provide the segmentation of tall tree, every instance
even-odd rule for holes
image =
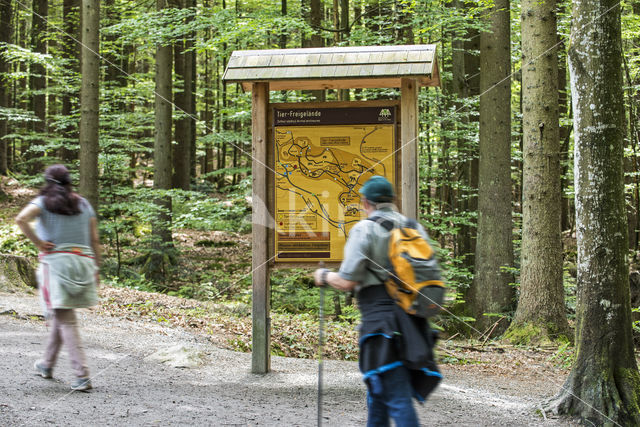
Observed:
[[[310,4],[309,23],[313,31],[310,42],[310,47],[315,48],[324,47],[324,40],[321,33],[323,10],[323,4],[321,0],[310,0]],[[325,90],[314,90],[310,92],[316,101],[325,101]]]
[[[175,139],[176,143],[173,147],[173,163],[174,167],[173,176],[173,187],[185,190],[189,190],[191,177],[191,124],[193,112],[191,111],[192,97],[192,50],[190,50],[191,44],[187,37],[184,37],[174,43],[174,63],[176,78],[182,81],[182,87],[177,89],[174,96],[175,105],[180,114],[175,123]],[[186,0],[181,0],[178,4],[183,8],[188,8],[189,4]]]
[[[285,49],[287,44],[287,35],[285,31],[281,31],[280,37],[279,40],[279,46],[281,49]],[[281,17],[286,18],[288,12],[287,9],[287,0],[281,0]]]
[[[99,171],[98,166],[99,140],[99,87],[100,69],[99,46],[100,0],[82,0],[82,41],[81,68],[82,82],[80,99],[81,113],[79,134],[80,144],[80,173],[79,190],[89,201],[97,210],[99,197],[98,184]]]
[[[155,92],[154,157],[154,190],[167,190],[171,188],[172,180],[171,146],[172,126],[172,68],[173,63],[172,47],[167,40],[159,41],[156,47]],[[171,197],[163,195],[156,197],[155,202],[158,208],[158,212],[152,224],[152,230],[154,250],[148,260],[146,268],[150,278],[155,281],[165,280],[166,267],[168,266],[167,249],[172,246],[171,220]],[[168,0],[157,0],[157,10],[161,11],[169,7]]]
[[[37,119],[34,123],[32,129],[38,136],[32,140],[31,144],[36,145],[42,145],[44,141],[44,135],[46,131],[46,70],[43,64],[37,61],[31,64],[29,84],[31,92],[31,108]],[[43,55],[47,53],[47,44],[46,39],[48,11],[48,0],[34,0],[33,5],[31,35],[31,47],[32,51]],[[29,169],[33,172],[38,173],[42,167],[41,154],[34,150],[28,157],[31,161]]]
[[[477,28],[471,27],[466,30],[466,35],[462,46],[455,45],[454,50],[454,69],[458,67],[461,61],[463,64],[463,80],[460,84],[461,97],[466,98],[478,97],[480,93],[480,33]],[[472,136],[468,136],[461,140],[460,151],[464,158],[459,171],[460,181],[463,187],[461,193],[459,209],[464,212],[477,212],[478,164],[478,149],[476,139]],[[459,253],[464,255],[464,265],[470,267],[475,264],[476,228],[465,224],[461,228],[458,238]],[[456,0],[456,6],[463,9],[463,13],[468,16],[471,12],[469,2]],[[474,114],[469,114],[467,120],[477,126],[478,117]],[[455,53],[456,47],[463,50],[462,59]]]
[[[301,17],[303,21],[310,24],[310,0],[300,0],[300,9]],[[300,46],[303,48],[310,47],[310,40],[304,31],[301,35]]]
[[[523,204],[520,295],[515,316],[510,328],[510,335],[515,341],[522,339],[520,328],[527,327],[527,340],[554,340],[560,335],[567,337],[569,333],[564,304],[563,269],[563,258],[561,234],[561,179],[558,100],[558,75],[556,7],[556,0],[523,0],[521,18],[522,40],[523,168]]]
[[[62,54],[66,61],[71,72],[75,73],[79,73],[80,53],[80,47],[76,41],[81,39],[80,26],[80,0],[63,0],[63,29],[65,33],[73,36],[75,40],[68,38],[62,39]],[[77,105],[76,99],[78,99],[77,86],[71,86],[66,89],[61,98],[61,113],[63,117],[70,117]],[[77,152],[64,145],[61,150],[60,156],[65,163],[69,163],[77,158]],[[62,130],[66,140],[79,140],[78,130],[75,127],[69,126]]]
[[[620,5],[616,0],[573,0],[571,42],[569,50],[569,62],[574,116],[575,156],[574,174],[578,263],[577,262],[576,357],[571,372],[560,393],[550,405],[555,412],[576,414],[596,425],[640,425],[640,379],[632,341],[629,278],[627,255],[628,250],[624,193],[623,160],[624,121]]]
[[[471,310],[476,320],[476,329],[483,330],[491,326],[495,320],[485,314],[503,313],[511,308],[513,301],[512,275],[507,269],[513,265],[511,199],[510,154],[511,129],[510,104],[510,21],[509,0],[496,0],[486,15],[491,30],[482,33],[480,39],[480,129],[479,152],[478,222],[475,268],[475,274],[470,293]],[[507,324],[498,324],[496,331],[503,331]]]
[[[203,96],[204,108],[201,112],[204,125],[204,129],[206,140],[205,154],[203,171],[206,175],[214,170],[214,154],[213,145],[209,136],[214,132],[215,127],[213,111],[214,107],[212,74],[215,63],[212,59],[211,52],[207,49],[204,53],[204,73]],[[205,30],[205,39],[211,39],[211,28],[207,27]],[[209,1],[205,0],[203,4],[204,9],[209,7]],[[209,181],[212,178],[208,177]]]
[[[186,59],[190,64],[188,70],[190,73],[190,85],[189,108],[190,116],[189,123],[190,129],[189,133],[190,137],[190,177],[195,177],[197,173],[196,165],[197,161],[197,125],[197,104],[196,100],[197,88],[197,68],[198,64],[196,52],[194,48],[194,41],[196,38],[196,31],[190,31],[185,42]],[[193,13],[189,15],[188,20],[189,23],[195,19],[197,8],[197,0],[187,0],[186,7],[191,9]]]
[[[344,42],[349,40],[350,29],[349,6],[349,0],[340,0],[340,16],[339,20],[340,36],[340,40]],[[350,89],[340,89],[338,92],[338,96],[340,101],[350,101]]]
[[[0,0],[0,43],[6,43],[8,44],[12,42],[12,2],[9,0]],[[0,113],[0,175],[6,175],[8,170],[8,157],[7,142],[4,138],[8,133],[8,120]],[[9,71],[8,62],[0,55],[0,108],[5,108],[9,107],[10,95],[9,97],[10,89],[6,75]]]

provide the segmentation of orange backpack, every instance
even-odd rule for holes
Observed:
[[[440,312],[444,298],[445,288],[433,248],[418,230],[418,223],[410,218],[403,227],[396,227],[393,221],[384,219],[380,217],[372,217],[367,218],[383,226],[390,234],[388,244],[388,254],[391,266],[389,272],[389,277],[385,282],[386,290],[393,300],[409,314],[426,318],[432,317]]]

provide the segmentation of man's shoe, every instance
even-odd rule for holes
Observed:
[[[71,389],[75,391],[86,391],[92,389],[92,386],[89,378],[85,378],[77,378],[73,381],[71,385]]]
[[[42,362],[38,361],[37,360],[34,364],[34,368],[36,369],[37,373],[37,374],[46,379],[51,379],[52,377],[52,368],[47,368],[43,366]]]

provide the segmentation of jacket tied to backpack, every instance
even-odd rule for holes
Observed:
[[[428,320],[424,318],[410,315],[391,299],[383,285],[366,287],[358,293],[358,302],[362,317],[359,342],[360,350],[359,367],[370,393],[377,395],[383,392],[380,376],[401,366],[408,368],[414,398],[420,402],[425,401],[430,393],[437,387],[442,378],[434,358],[435,334],[430,328]]]

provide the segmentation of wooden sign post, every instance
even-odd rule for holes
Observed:
[[[224,81],[240,83],[245,90],[252,92],[252,292],[252,373],[263,374],[270,372],[270,270],[277,267],[314,267],[319,260],[338,265],[342,256],[342,247],[351,226],[361,218],[358,189],[373,174],[383,174],[395,185],[402,212],[409,217],[418,218],[418,89],[423,86],[440,86],[435,45],[401,46],[353,47],[241,51],[233,52],[223,77]],[[269,91],[343,89],[353,88],[400,88],[400,100],[291,104],[269,104]],[[276,209],[276,204],[288,190],[292,195],[288,206]],[[311,189],[297,187],[300,180],[310,185]],[[276,200],[276,186],[281,193]],[[283,143],[276,148],[278,137]]]

